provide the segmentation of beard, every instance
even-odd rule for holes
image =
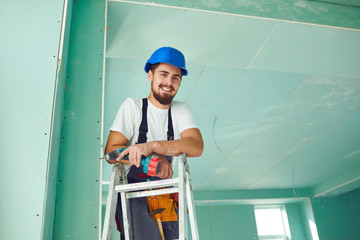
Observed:
[[[154,98],[161,104],[164,105],[168,105],[172,102],[172,98],[173,99],[175,95],[174,96],[166,94],[161,95],[159,92],[154,91],[153,84],[151,84],[153,94]],[[163,85],[158,86],[161,88]],[[173,89],[171,86],[170,88],[173,90]]]

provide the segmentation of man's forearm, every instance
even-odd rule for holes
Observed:
[[[185,154],[189,157],[198,157],[202,154],[204,145],[200,131],[196,128],[192,128],[183,131],[180,135],[180,139],[168,141],[153,141],[145,143],[135,144],[130,146],[126,149],[119,155],[118,159],[122,159],[126,154],[129,154],[130,165],[135,165],[138,167],[140,166],[141,156],[148,156],[152,154],[164,155],[173,156],[177,156],[181,153]],[[114,146],[113,144],[109,144],[109,146]],[[122,143],[126,142],[116,141]]]
[[[203,141],[198,139],[195,139],[191,137],[186,137],[188,138],[177,139],[179,140],[165,141],[153,141],[148,143],[152,145],[151,147],[155,153],[164,155],[173,156],[177,156],[181,153],[185,153],[188,157],[200,157],[203,151]]]

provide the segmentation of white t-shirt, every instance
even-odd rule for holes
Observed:
[[[120,132],[128,139],[128,146],[135,144],[137,142],[139,133],[139,128],[142,118],[142,99],[127,98],[120,107],[118,111],[112,126],[111,126],[110,130]],[[147,118],[148,126],[147,141],[167,140],[168,120],[168,109],[161,109],[156,107],[148,100]],[[180,133],[186,129],[197,128],[191,111],[189,107],[186,103],[174,101],[171,104],[171,112],[174,134],[174,139],[180,139]]]

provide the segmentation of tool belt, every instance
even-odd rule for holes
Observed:
[[[177,206],[176,202],[172,199],[171,194],[163,194],[165,195],[149,196],[147,197],[147,201],[149,209],[150,213],[151,212],[158,209],[166,209],[160,213],[153,216],[151,217],[156,221],[157,218],[160,218],[161,222],[174,221],[178,221],[178,216],[175,209]]]

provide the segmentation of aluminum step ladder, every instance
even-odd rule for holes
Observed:
[[[130,217],[129,199],[150,196],[166,194],[178,192],[179,194],[178,212],[179,228],[179,239],[184,240],[188,239],[185,225],[187,222],[185,218],[187,209],[189,216],[192,240],[199,240],[198,230],[192,191],[192,187],[190,181],[190,175],[189,168],[185,154],[180,154],[178,158],[178,177],[170,179],[128,184],[126,175],[124,165],[120,163],[114,164],[110,180],[108,196],[103,229],[102,240],[112,240],[113,229],[115,224],[115,215],[118,195],[119,191],[122,202],[122,206],[125,240],[132,240],[132,231]],[[162,187],[173,187],[154,190],[148,190]],[[187,207],[185,205],[185,197],[186,199]]]

